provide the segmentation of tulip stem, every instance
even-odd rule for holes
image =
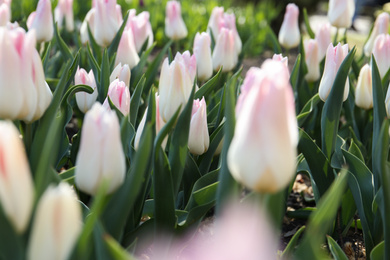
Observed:
[[[333,44],[335,46],[336,46],[338,41],[337,40],[339,31],[338,27],[337,29],[334,37]]]
[[[23,139],[25,147],[27,154],[30,154],[31,147],[33,134],[32,124],[21,122],[21,124],[23,131]]]

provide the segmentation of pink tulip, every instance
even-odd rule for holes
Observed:
[[[366,64],[361,69],[359,74],[358,81],[355,92],[355,102],[357,106],[367,110],[372,108],[373,107],[373,103],[372,82],[371,69],[370,65]]]
[[[98,92],[96,83],[94,75],[92,70],[90,70],[88,74],[83,68],[78,68],[75,75],[75,85],[77,85],[81,84],[89,86],[94,90],[92,94],[91,94],[84,92],[79,92],[75,94],[77,106],[83,113],[86,113],[92,106],[95,103],[98,96]]]
[[[71,32],[74,30],[74,26],[73,5],[73,0],[59,0],[58,4],[55,9],[54,12],[55,21],[57,22],[58,28],[62,28],[63,21],[65,18],[65,26],[67,31]]]
[[[11,14],[10,5],[9,7],[6,3],[2,3],[0,6],[0,26],[6,26],[9,21],[10,23],[11,18]]]
[[[89,10],[80,28],[80,36],[81,42],[85,45],[89,40],[88,27],[89,25],[92,35],[93,33],[93,31],[95,22],[95,12],[96,12],[95,8],[91,8],[93,9]]]
[[[287,56],[285,57],[284,58],[282,54],[274,54],[272,58],[272,60],[278,61],[282,62],[288,69],[288,58]]]
[[[204,153],[208,150],[210,140],[208,131],[207,120],[207,108],[206,103],[204,97],[199,101],[199,99],[193,101],[193,106],[191,120],[190,125],[188,145],[190,152],[197,155],[200,155]]]
[[[374,55],[379,71],[381,79],[385,76],[390,67],[390,35],[386,34],[382,34],[378,36],[377,36],[375,40],[373,49],[372,54]]]
[[[29,260],[38,259],[44,260],[49,259],[69,259],[73,249],[82,230],[82,217],[81,206],[75,193],[71,187],[67,183],[61,182],[57,187],[49,186],[40,199],[37,206],[29,240],[27,255]]]
[[[108,96],[112,102],[121,112],[124,116],[128,115],[130,111],[130,94],[129,89],[123,81],[119,81],[119,79],[115,79],[110,85],[108,90],[108,94],[106,99],[104,102],[103,107],[108,108],[110,107],[108,101]]]
[[[377,17],[377,18],[369,38],[364,46],[364,53],[366,56],[370,56],[372,52],[374,45],[375,40],[378,35],[383,34],[388,34],[389,23],[390,17],[388,13],[384,12]]]
[[[259,192],[276,192],[286,187],[290,182],[295,173],[298,138],[298,134],[293,92],[289,81],[288,72],[285,66],[281,63],[277,61],[268,60],[263,63],[261,69],[250,72],[260,74],[252,77],[252,82],[257,84],[251,87],[242,105],[236,122],[235,133],[228,151],[228,166],[232,175],[236,180],[252,190]]]
[[[21,233],[25,231],[28,225],[34,202],[34,187],[28,162],[22,141],[19,136],[20,134],[11,121],[0,121],[0,196],[0,205],[6,216],[17,233]]]
[[[187,29],[181,14],[181,6],[180,2],[176,1],[168,1],[166,5],[165,31],[166,36],[171,39],[174,40],[178,40],[186,37],[188,33]]]
[[[295,4],[291,3],[286,6],[286,11],[285,13],[283,22],[279,32],[278,38],[279,42],[284,48],[289,49],[294,48],[298,46],[300,41],[300,34],[298,20],[299,13],[299,9]]]
[[[103,182],[107,182],[108,188],[107,193],[113,193],[124,181],[126,170],[125,156],[123,151],[120,134],[120,127],[117,115],[114,111],[105,109],[99,103],[95,103],[91,109],[85,115],[81,133],[81,138],[79,151],[76,159],[75,182],[77,187],[81,190],[91,195],[95,195]]]
[[[197,75],[199,80],[204,81],[208,79],[212,76],[213,72],[212,58],[211,53],[211,39],[208,33],[203,32],[200,34],[199,32],[195,35],[193,51],[196,58],[197,64]]]
[[[224,28],[223,27],[218,36],[212,56],[214,70],[219,70],[222,66],[222,71],[225,72],[231,71],[237,65],[238,61],[238,56],[239,54],[235,45],[234,32],[231,30]]]
[[[36,11],[30,14],[27,20],[27,26],[29,30],[35,30],[36,34],[36,40],[39,42],[46,42],[51,40],[53,36],[54,29],[53,24],[53,19],[51,7],[51,0],[39,0]]]
[[[141,12],[140,14],[136,15],[136,11],[135,9],[131,9],[126,27],[130,27],[131,28],[134,35],[134,40],[136,48],[137,53],[139,53],[140,52],[143,45],[146,41],[148,41],[147,48],[150,48],[152,46],[154,38],[152,29],[151,24],[149,19],[150,15],[149,12],[145,11]]]
[[[21,27],[13,30],[9,30],[4,27],[0,27],[0,80],[3,84],[0,84],[0,117],[13,120],[18,119],[27,122],[35,121],[41,117],[51,102],[52,94],[46,82],[41,59],[36,49],[35,31],[26,33]]]
[[[328,23],[323,23],[319,28],[316,33],[315,38],[318,44],[318,49],[319,57],[318,57],[320,61],[325,57],[327,49],[330,43],[332,43],[331,36],[331,25]]]
[[[331,24],[336,27],[339,28],[349,28],[352,24],[352,20],[355,10],[355,1],[353,0],[329,0],[328,18]]]
[[[163,63],[160,75],[159,88],[160,101],[159,106],[161,116],[165,122],[169,121],[181,104],[181,110],[183,110],[192,90],[196,73],[196,59],[194,55],[190,56],[189,52],[187,51],[182,54],[177,53],[170,65],[167,57]]]
[[[305,78],[308,82],[312,82],[317,81],[320,77],[320,68],[319,51],[318,44],[316,40],[312,39],[308,39],[304,41],[305,57],[305,61],[307,66],[308,72],[305,76]]]
[[[130,84],[131,71],[128,65],[126,64],[122,66],[122,65],[120,62],[114,69],[110,76],[110,83],[112,83],[115,79],[119,79],[119,81],[123,81],[128,88]]]
[[[325,102],[326,101],[334,83],[337,73],[343,61],[348,53],[348,44],[343,45],[342,47],[340,43],[335,47],[333,47],[333,44],[329,44],[325,60],[325,65],[323,74],[320,82],[319,89],[319,95],[321,99]],[[345,84],[343,102],[347,99],[349,92],[349,82],[348,77]]]
[[[138,63],[140,59],[138,55],[134,41],[134,36],[131,28],[126,28],[128,29],[124,30],[120,41],[119,44],[115,61],[115,64],[118,65],[119,63],[126,64],[130,67],[130,69],[134,68]]]

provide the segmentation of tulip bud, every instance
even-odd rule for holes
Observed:
[[[57,187],[49,186],[40,199],[38,203],[32,227],[27,254],[29,260],[39,259],[44,260],[54,259],[63,260],[68,259],[80,233],[82,228],[82,217],[80,205],[74,192],[68,184],[62,182]]]
[[[62,28],[62,24],[64,19],[65,19],[66,30],[70,32],[74,31],[74,26],[73,5],[73,0],[59,0],[58,4],[55,9],[54,12],[55,21],[57,22],[58,28]]]
[[[316,40],[312,39],[309,39],[304,41],[305,56],[306,65],[307,65],[308,72],[305,76],[305,78],[308,82],[312,82],[317,81],[320,77],[320,69],[319,65],[320,65],[318,49],[318,44]]]
[[[182,39],[186,37],[188,33],[187,29],[181,14],[181,6],[180,2],[176,1],[168,1],[166,5],[165,31],[166,36],[171,39],[174,40],[178,40]]]
[[[10,23],[11,17],[11,12],[10,8],[6,3],[2,3],[0,6],[0,26],[6,26],[9,21]]]
[[[195,37],[193,51],[196,58],[197,64],[197,75],[199,80],[204,81],[208,79],[212,76],[213,72],[212,60],[211,51],[211,39],[208,33],[202,32],[201,34],[198,32]]]
[[[160,101],[159,106],[161,116],[165,122],[169,121],[181,104],[181,110],[183,110],[185,105],[187,102],[192,90],[196,69],[196,59],[194,55],[191,56],[187,50],[183,55],[178,52],[170,65],[167,57],[163,63],[160,75],[159,88]]]
[[[110,76],[110,83],[112,83],[115,79],[119,79],[119,81],[123,81],[128,88],[130,83],[131,72],[129,66],[126,64],[122,65],[120,62],[114,69]]]
[[[219,33],[213,53],[212,57],[214,70],[218,70],[222,67],[222,71],[225,72],[231,71],[237,65],[238,61],[238,54],[235,44],[234,35],[234,31],[224,28],[223,27],[220,33]]]
[[[126,27],[127,27],[131,28],[134,36],[134,40],[137,53],[141,51],[143,44],[147,41],[148,41],[147,48],[150,48],[152,46],[154,38],[151,24],[149,19],[150,15],[149,12],[145,11],[140,13],[141,14],[136,15],[136,11],[135,9],[131,9]]]
[[[157,135],[160,131],[165,125],[165,121],[161,118],[159,106],[159,101],[160,97],[159,97],[156,92],[155,96],[156,110],[156,125],[155,123],[156,129],[156,133]],[[134,146],[135,150],[138,150],[140,138],[144,129],[145,124],[147,115],[147,110],[149,109],[146,109],[144,114],[139,125],[137,129],[136,134],[134,141]],[[161,146],[165,151],[165,149],[167,142],[168,136],[166,136],[163,141]]]
[[[319,55],[318,60],[320,61],[325,57],[327,49],[330,43],[332,43],[331,36],[331,26],[329,23],[325,23],[321,25],[317,31],[315,37],[316,42],[317,40],[318,47],[318,51]]]
[[[89,40],[88,27],[89,25],[92,34],[93,34],[95,15],[95,8],[92,8],[86,15],[86,16],[80,28],[80,37],[82,44],[84,44],[85,45]]]
[[[272,60],[278,61],[282,62],[288,69],[288,58],[287,56],[285,57],[284,58],[282,54],[274,54],[272,58]]]
[[[279,42],[284,48],[289,49],[294,48],[298,46],[300,41],[300,34],[298,20],[299,13],[299,9],[295,4],[291,3],[286,6],[286,11],[285,13],[283,22],[279,32],[278,38]]]
[[[390,119],[390,84],[389,84],[386,95],[385,102],[386,110],[388,119],[389,117]]]
[[[369,38],[364,46],[364,53],[366,56],[370,56],[372,52],[375,40],[378,35],[383,34],[388,34],[388,30],[390,17],[388,13],[384,12],[377,17],[377,18]]]
[[[386,34],[382,34],[378,36],[377,35],[374,45],[372,53],[374,55],[378,68],[381,79],[385,76],[390,67],[390,35]]]
[[[115,61],[116,66],[120,63],[129,65],[130,69],[134,68],[138,63],[140,59],[136,50],[133,33],[131,29],[132,28],[129,28],[123,31],[121,39],[118,46],[117,53]]]
[[[357,106],[367,110],[372,108],[373,106],[373,99],[372,86],[371,67],[367,64],[361,68],[358,79],[358,81],[355,92],[355,102]]]
[[[31,13],[27,20],[27,26],[29,30],[35,30],[36,34],[36,40],[39,42],[46,42],[51,40],[53,36],[54,31],[51,4],[51,0],[39,0],[36,11]]]
[[[11,223],[17,233],[22,233],[26,228],[29,221],[33,205],[34,191],[29,165],[19,133],[11,121],[0,121],[0,202],[0,206]]]
[[[123,81],[118,81],[120,80],[116,79],[110,84],[108,91],[107,97],[103,103],[103,107],[109,109],[110,107],[108,100],[108,96],[112,102],[121,112],[124,116],[128,115],[130,110],[130,94],[129,89],[125,84]]]
[[[210,140],[208,131],[207,120],[207,108],[204,97],[199,101],[199,99],[193,101],[192,115],[191,117],[189,135],[188,146],[190,152],[196,155],[200,155],[204,153],[208,150]]]
[[[99,103],[95,103],[91,109],[86,114],[84,118],[84,122],[82,127],[80,147],[76,160],[75,183],[79,189],[91,195],[96,195],[98,189],[104,182],[108,182],[108,189],[107,193],[111,193],[117,189],[124,181],[126,169],[125,157],[122,146],[120,134],[120,128],[118,119],[114,111],[111,111],[104,108]]]
[[[9,30],[4,27],[0,27],[0,80],[3,84],[0,84],[0,118],[4,118],[13,120],[18,119],[27,122],[31,122],[36,120],[41,117],[50,103],[52,98],[52,94],[46,82],[41,59],[35,47],[36,43],[35,38],[35,31],[26,33],[21,27],[13,30]]]
[[[83,68],[78,68],[75,75],[75,85],[77,85],[81,84],[90,86],[93,90],[94,90],[92,94],[90,94],[86,92],[77,92],[75,95],[78,108],[84,113],[86,113],[92,106],[95,102],[98,96],[98,92],[96,83],[92,69],[88,74]]]
[[[329,0],[328,18],[331,24],[332,25],[338,28],[349,28],[352,24],[352,20],[355,10],[355,1],[353,0]]]
[[[256,73],[262,74],[255,77],[260,79],[257,84],[250,89],[244,104],[242,104],[240,115],[237,119],[234,136],[228,151],[228,166],[232,175],[236,180],[252,190],[259,192],[276,192],[284,188],[291,180],[295,173],[298,139],[298,135],[293,92],[289,81],[288,72],[285,66],[278,61],[266,60],[259,71],[258,69]]]
[[[326,56],[325,61],[325,65],[323,74],[320,82],[319,89],[319,95],[321,99],[325,102],[330,92],[335,80],[338,71],[343,61],[348,53],[348,44],[343,45],[342,47],[340,43],[334,48],[332,42],[328,47]],[[345,84],[343,102],[347,99],[349,92],[349,82],[348,77]]]

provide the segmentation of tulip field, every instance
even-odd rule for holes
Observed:
[[[373,12],[370,33],[358,44],[350,40],[356,7],[354,0],[326,0],[326,21],[312,26],[308,9],[297,1],[286,4],[282,1],[211,1],[39,0],[0,0],[0,260],[74,260],[85,259],[142,260],[341,259],[390,259],[390,165],[389,161],[390,73],[390,15],[379,8]],[[281,25],[273,21],[283,17]]]

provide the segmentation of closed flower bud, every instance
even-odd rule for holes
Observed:
[[[145,11],[141,12],[140,14],[136,15],[136,11],[135,9],[131,9],[126,27],[130,27],[131,28],[134,35],[134,40],[137,53],[139,53],[140,52],[143,45],[146,41],[148,41],[147,46],[147,48],[151,47],[153,43],[154,38],[151,24],[149,19],[150,15],[149,12]]]
[[[237,119],[234,136],[228,151],[228,167],[233,177],[248,188],[258,192],[276,192],[286,187],[291,180],[295,173],[298,139],[298,135],[293,92],[289,81],[288,72],[285,66],[279,62],[267,60],[256,73],[262,74],[255,77],[260,79],[257,84],[250,89],[248,95]]]
[[[377,17],[373,28],[369,38],[364,46],[364,53],[367,57],[371,55],[376,37],[381,34],[388,34],[389,23],[390,17],[388,13],[384,12]]]
[[[95,102],[98,96],[98,92],[94,75],[92,70],[88,73],[82,68],[78,68],[75,75],[75,85],[77,85],[81,84],[90,86],[93,90],[94,90],[92,94],[91,94],[84,92],[77,92],[75,95],[78,108],[84,113],[86,113],[92,106]]]
[[[308,72],[305,76],[305,78],[308,82],[312,82],[317,81],[320,77],[320,69],[319,64],[320,66],[319,53],[318,44],[316,40],[312,39],[309,39],[304,41],[305,56],[306,65],[307,65]]]
[[[329,44],[325,60],[325,65],[323,74],[320,82],[319,89],[319,95],[321,99],[325,102],[331,90],[335,80],[338,71],[341,65],[348,53],[348,44],[343,45],[342,47],[340,43],[335,47],[333,47],[333,44]],[[344,102],[347,98],[349,93],[349,82],[348,77],[345,84],[343,100]]]
[[[74,192],[70,186],[66,183],[60,183],[57,187],[49,186],[40,199],[37,206],[30,236],[27,255],[29,260],[33,260],[37,259],[44,260],[50,260],[55,259],[60,260],[64,260],[68,259],[81,232],[82,224],[82,217],[80,205]]]
[[[330,43],[332,43],[331,36],[331,26],[329,23],[325,23],[321,25],[317,31],[315,37],[315,41],[316,39],[318,46],[318,50],[319,56],[318,58],[320,62],[324,57],[325,57],[327,49]]]
[[[34,194],[33,184],[27,158],[25,154],[24,147],[22,141],[19,137],[19,132],[11,121],[0,121],[0,205],[2,209],[17,233],[21,233],[26,229],[32,211]]]
[[[128,115],[130,111],[130,94],[129,89],[125,84],[123,81],[119,81],[119,79],[115,79],[110,85],[108,91],[107,97],[105,101],[104,102],[103,107],[108,108],[110,108],[108,100],[108,96],[112,102],[120,111],[124,116]]]
[[[349,28],[352,24],[352,20],[355,10],[355,1],[353,0],[329,0],[328,18],[331,24],[336,27],[339,28]]]
[[[183,110],[185,105],[186,104],[191,93],[196,72],[196,59],[194,55],[191,56],[187,50],[183,55],[178,52],[170,65],[167,57],[163,63],[160,75],[159,88],[160,101],[159,106],[161,116],[165,122],[169,121],[181,104],[181,110]]]
[[[3,84],[0,84],[0,118],[4,118],[13,120],[18,119],[27,122],[35,121],[41,117],[51,102],[52,94],[46,82],[41,59],[35,47],[36,43],[35,38],[35,31],[26,33],[23,29],[19,28],[13,30],[9,30],[4,27],[0,27],[0,80]]]
[[[181,6],[180,2],[176,1],[168,1],[166,5],[165,31],[166,36],[171,39],[174,40],[178,40],[182,39],[186,37],[188,33],[187,29],[181,14]]]
[[[159,106],[159,101],[160,97],[159,97],[156,92],[155,96],[156,110],[156,125],[155,123],[156,130],[156,134],[158,134],[165,124],[164,120],[161,118]],[[144,114],[139,125],[137,129],[136,134],[134,141],[134,146],[135,150],[138,150],[140,138],[144,129],[145,124],[147,115],[147,110],[149,109],[146,109]],[[167,142],[168,136],[166,136],[163,141],[162,143],[162,147],[165,151],[165,149]]]
[[[99,103],[95,103],[91,109],[85,114],[81,135],[81,139],[79,151],[76,159],[75,182],[77,187],[82,191],[91,195],[96,195],[99,188],[104,182],[108,182],[108,188],[107,193],[113,193],[124,181],[126,169],[125,157],[122,146],[120,134],[120,128],[118,118],[114,111],[108,110],[102,107]]]
[[[46,42],[51,40],[53,36],[54,30],[53,23],[53,19],[51,5],[51,0],[39,0],[36,11],[30,14],[27,20],[27,26],[29,30],[35,30],[36,36],[36,40],[39,42]]]
[[[6,3],[2,3],[0,6],[0,26],[6,26],[9,21],[10,23],[11,18],[11,14],[10,5],[9,7]]]
[[[289,49],[294,48],[298,46],[300,41],[300,34],[298,20],[299,12],[299,8],[294,4],[291,3],[286,6],[286,11],[285,13],[283,22],[279,32],[278,38],[279,42],[284,48]]]
[[[374,55],[378,68],[380,76],[383,79],[390,67],[390,35],[386,34],[382,34],[378,36],[377,35],[374,45],[372,53]]]
[[[372,108],[373,106],[373,99],[372,86],[371,67],[367,64],[361,68],[358,79],[358,81],[355,92],[355,102],[357,106],[367,110]]]
[[[131,28],[127,28],[127,29],[123,31],[122,35],[117,51],[115,62],[116,65],[120,63],[124,64],[128,64],[128,65],[131,69],[135,67],[138,63],[140,59],[136,50],[133,33]]]
[[[212,76],[213,72],[212,58],[211,53],[211,39],[208,33],[202,32],[201,34],[197,33],[195,37],[193,51],[196,58],[197,64],[197,75],[199,80],[204,81],[208,79]]]
[[[62,28],[63,21],[65,20],[65,27],[67,31],[71,32],[74,30],[74,26],[73,5],[73,0],[59,0],[58,4],[55,9],[54,12],[55,21],[57,22],[58,28]]]
[[[119,79],[119,81],[123,81],[125,83],[127,87],[129,87],[131,74],[131,71],[128,65],[126,64],[122,65],[120,62],[114,69],[110,76],[110,83],[112,83],[115,79]]]
[[[239,53],[238,53],[235,45],[234,32],[231,30],[224,28],[223,27],[217,38],[215,47],[213,51],[212,57],[213,63],[213,70],[219,70],[222,66],[222,71],[225,72],[231,71],[237,65],[238,61],[238,57]]]
[[[193,106],[191,119],[190,124],[189,136],[188,145],[190,152],[196,155],[200,155],[204,153],[208,150],[210,140],[208,131],[207,120],[207,108],[204,97],[199,101],[199,99],[193,101]]]

